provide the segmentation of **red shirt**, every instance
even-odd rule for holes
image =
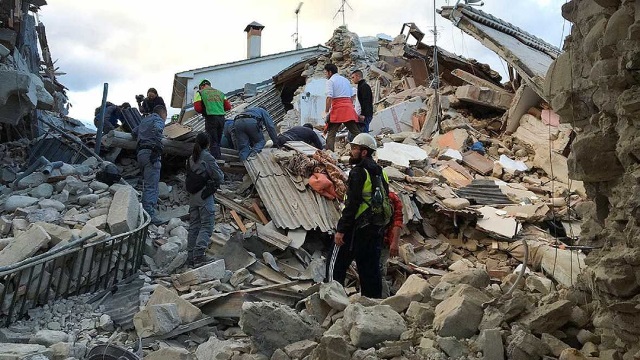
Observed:
[[[393,239],[393,234],[392,229],[395,227],[403,227],[403,205],[398,195],[394,192],[390,191],[389,194],[389,199],[393,208],[392,222],[388,227],[385,233],[384,242],[388,247]]]

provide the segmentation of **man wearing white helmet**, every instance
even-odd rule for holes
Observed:
[[[352,261],[356,261],[359,276],[362,295],[371,298],[380,298],[382,294],[382,284],[379,263],[384,233],[384,226],[371,224],[368,209],[371,202],[373,189],[371,181],[380,175],[384,180],[381,184],[388,195],[388,180],[382,169],[374,160],[372,156],[377,147],[376,141],[370,134],[362,133],[356,136],[350,144],[351,150],[350,163],[355,165],[349,174],[345,207],[338,222],[333,246],[327,264],[327,281],[335,280],[344,285],[347,270]]]

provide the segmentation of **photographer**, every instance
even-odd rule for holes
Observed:
[[[214,223],[214,210],[215,200],[213,195],[224,179],[224,175],[217,164],[215,158],[209,153],[209,135],[201,131],[196,137],[192,155],[187,162],[187,176],[185,182],[186,189],[189,194],[189,212],[190,216],[188,234],[188,265],[196,267],[208,262],[205,252],[209,245]]]
[[[154,88],[150,88],[147,92],[147,96],[145,99],[143,95],[137,95],[136,100],[138,104],[138,108],[141,113],[145,116],[151,113],[156,106],[160,105],[166,108],[164,100],[158,94],[157,90]]]

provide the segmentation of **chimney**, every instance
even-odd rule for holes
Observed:
[[[254,21],[248,25],[246,27],[244,31],[247,33],[247,58],[249,59],[259,57],[261,56],[261,33],[264,26]]]

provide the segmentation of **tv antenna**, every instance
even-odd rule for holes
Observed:
[[[349,7],[349,9],[353,10],[353,8],[348,4],[347,0],[342,0],[342,2],[341,6],[336,13],[333,18],[334,20],[340,12],[341,14],[342,12],[342,18],[343,26],[347,25],[346,24],[345,19],[345,5]]]
[[[295,11],[296,21],[296,30],[294,34],[293,35],[296,46],[296,50],[302,48],[301,44],[299,42],[299,34],[298,30],[299,26],[299,13],[301,8],[303,4],[303,2],[300,2],[297,7]]]

